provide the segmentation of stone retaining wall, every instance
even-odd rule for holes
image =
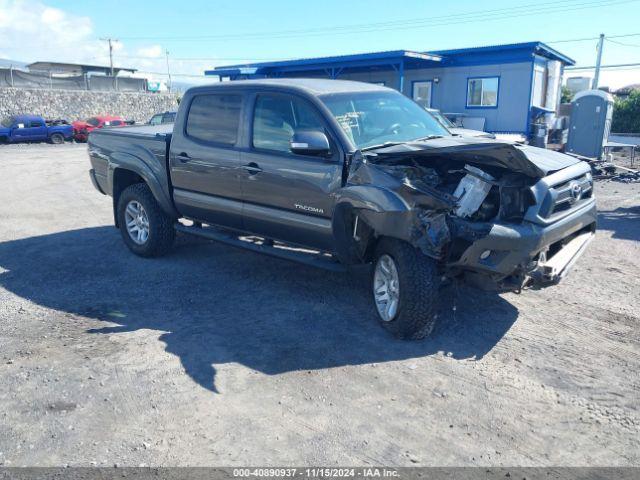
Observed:
[[[72,121],[98,115],[109,114],[122,116],[126,119],[141,122],[146,121],[155,113],[171,110],[176,110],[178,105],[177,94],[114,92],[102,92],[96,91],[31,89],[11,88],[0,88],[0,118],[10,115],[23,114],[31,114],[40,115],[48,119],[63,118]]]

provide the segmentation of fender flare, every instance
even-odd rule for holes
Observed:
[[[174,205],[170,195],[168,181],[158,178],[158,174],[141,158],[128,153],[118,152],[113,152],[109,157],[107,176],[108,189],[112,192],[114,200],[114,211],[116,206],[116,196],[114,190],[114,177],[117,169],[121,169],[130,171],[140,176],[149,187],[154,197],[164,212],[168,215],[175,218],[179,218],[180,216]]]
[[[344,264],[352,264],[361,262],[365,260],[371,242],[378,236],[387,236],[409,241],[411,232],[410,227],[404,228],[409,218],[413,216],[412,210],[405,200],[396,193],[381,187],[370,185],[357,185],[343,188],[337,193],[332,222],[332,228],[337,256]],[[354,238],[353,226],[356,215],[359,219],[359,225],[365,225],[359,228],[361,235],[359,241]]]
[[[337,196],[332,225],[338,259],[346,263],[367,260],[372,240],[382,236],[405,241],[418,248],[426,255],[437,260],[442,258],[445,252],[445,246],[450,242],[450,234],[445,213],[425,207],[412,207],[397,193],[380,187],[367,185],[344,188]],[[353,220],[356,216],[369,228],[359,241],[353,237]]]

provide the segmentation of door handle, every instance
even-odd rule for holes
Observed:
[[[250,175],[254,175],[263,171],[256,162],[252,162],[248,164],[243,166],[242,168],[246,170],[249,174]]]
[[[176,159],[181,162],[184,163],[189,162],[191,159],[191,157],[186,153],[183,152],[177,155],[176,154]]]

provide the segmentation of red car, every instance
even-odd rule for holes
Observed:
[[[105,127],[119,127],[126,126],[127,124],[124,118],[119,116],[106,116],[100,116],[92,117],[84,121],[76,121],[72,123],[74,139],[78,142],[86,142],[88,138],[88,134],[93,130]]]

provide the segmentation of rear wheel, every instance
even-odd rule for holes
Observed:
[[[439,278],[436,262],[408,243],[393,239],[382,239],[376,249],[372,283],[374,303],[382,326],[397,337],[404,339],[420,339],[430,334],[436,323],[436,304],[439,286]]]
[[[62,144],[64,141],[64,137],[62,134],[58,133],[55,133],[51,135],[50,139],[51,143],[56,144]]]
[[[133,253],[145,257],[156,257],[166,254],[171,248],[176,235],[172,220],[160,207],[149,188],[146,184],[141,183],[129,186],[122,193],[118,201],[117,213],[119,226],[124,242]]]

